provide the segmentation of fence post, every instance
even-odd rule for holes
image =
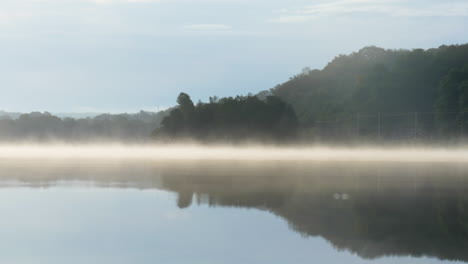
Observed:
[[[359,137],[360,133],[360,116],[358,112],[356,115],[356,136]]]
[[[416,112],[414,112],[414,135],[415,139],[417,135],[418,123],[418,113]]]
[[[381,135],[381,114],[379,111],[377,116],[378,132],[378,139],[380,139]]]
[[[461,122],[460,127],[460,137],[463,138],[464,136],[464,111],[463,111],[459,114],[461,115],[460,118]]]

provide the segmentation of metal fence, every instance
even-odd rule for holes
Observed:
[[[363,114],[357,114],[345,117],[326,120],[320,120],[316,121],[309,131],[311,135],[318,139],[366,139],[377,140],[381,139],[390,140],[415,139],[429,140],[450,139],[463,139],[467,137],[468,131],[467,123],[465,119],[468,114],[457,112],[406,112],[404,113],[385,113]]]

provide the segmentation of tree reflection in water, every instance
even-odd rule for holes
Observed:
[[[468,261],[468,174],[467,165],[459,164],[358,163],[332,162],[312,163],[284,162],[181,162],[151,164],[147,162],[113,163],[77,161],[72,163],[46,162],[5,162],[0,163],[0,179],[3,187],[22,185],[34,187],[49,187],[59,183],[88,182],[100,187],[138,188],[143,189],[154,188],[172,191],[178,194],[177,204],[181,209],[196,204],[207,204],[213,207],[222,206],[254,208],[268,211],[287,220],[292,229],[306,236],[319,236],[329,240],[338,250],[349,250],[364,258],[374,258],[391,255],[406,256],[428,256],[442,259]]]

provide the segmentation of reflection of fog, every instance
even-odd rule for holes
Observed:
[[[333,196],[334,199],[337,200],[348,200],[349,198],[349,194],[345,193],[339,194],[341,193],[334,193]]]
[[[177,192],[177,204],[181,209],[201,203],[214,207],[219,206],[254,208],[266,210],[287,220],[292,229],[306,236],[320,236],[331,242],[336,248],[349,250],[365,258],[372,258],[388,255],[434,256],[439,258],[468,261],[468,188],[465,184],[468,174],[465,165],[449,164],[430,164],[350,163],[256,162],[188,162],[158,163],[140,162],[124,163],[120,162],[94,163],[88,161],[79,163],[41,162],[5,162],[1,164],[0,177],[5,188],[12,185],[24,185],[34,187],[45,187],[58,184],[78,182],[104,187],[155,188]]]

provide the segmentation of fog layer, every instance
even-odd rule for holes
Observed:
[[[426,148],[419,147],[395,148],[361,147],[345,148],[335,148],[319,146],[301,147],[257,146],[231,146],[225,145],[209,146],[184,144],[174,145],[138,145],[104,144],[71,145],[63,144],[1,144],[0,149],[0,159],[133,159],[166,160],[252,160],[259,161],[263,160],[308,161],[380,161],[403,162],[468,162],[468,149]]]

